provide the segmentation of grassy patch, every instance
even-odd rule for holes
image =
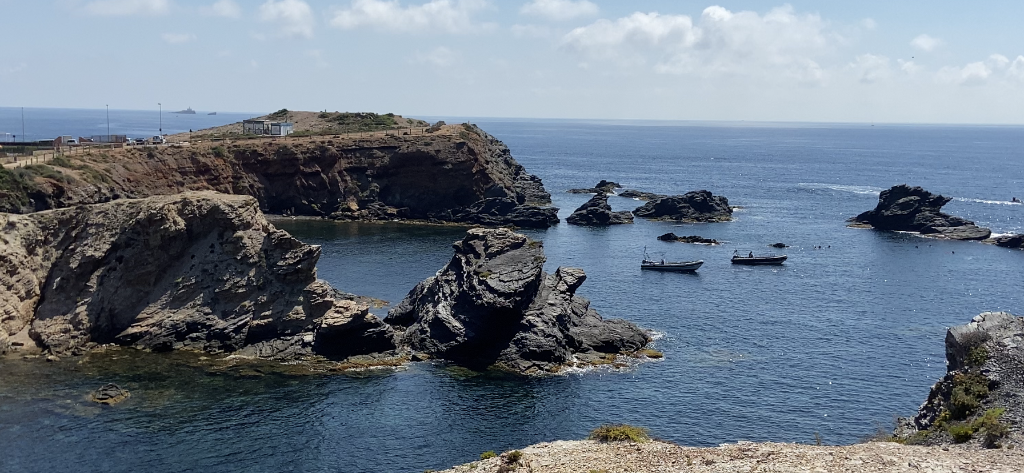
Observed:
[[[983,375],[979,373],[962,373],[954,376],[953,383],[953,388],[950,399],[949,411],[953,420],[964,420],[978,410],[981,406],[981,399],[985,397],[989,394],[989,380]]]
[[[35,187],[31,180],[26,180],[24,176],[15,173],[5,168],[0,167],[0,211],[5,212],[20,212],[24,207],[28,206],[30,199],[28,195]]]
[[[480,454],[480,458],[481,460],[485,460],[496,457],[498,455],[493,451],[486,451]]]
[[[286,120],[290,112],[287,108],[283,108],[279,110],[268,115],[269,120]]]
[[[1006,410],[1002,408],[995,408],[988,410],[981,416],[970,422],[955,423],[947,426],[947,430],[957,443],[964,443],[974,438],[975,434],[981,433],[984,434],[983,441],[983,445],[988,448],[999,447],[999,441],[1009,433],[1009,429],[1007,425],[1000,421],[999,418]]]
[[[350,112],[320,114],[321,118],[331,123],[333,132],[359,132],[378,131],[392,129],[396,128],[398,124],[393,114],[386,114],[382,115],[374,113]]]
[[[605,424],[593,430],[587,438],[591,440],[597,440],[603,442],[619,442],[623,441],[642,442],[650,440],[648,429],[640,427],[623,424]]]
[[[223,158],[227,155],[227,151],[226,150],[223,146],[219,145],[212,148],[211,151],[213,155],[214,156],[218,158]]]

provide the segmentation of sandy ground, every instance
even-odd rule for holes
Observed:
[[[743,442],[710,448],[684,447],[668,443],[654,441],[642,443],[601,443],[594,441],[558,441],[534,445],[521,450],[522,458],[518,464],[508,464],[507,452],[498,457],[458,466],[445,472],[452,473],[487,473],[505,471],[543,473],[594,473],[699,472],[703,473],[750,472],[992,472],[1018,473],[1024,470],[1024,451],[1000,449],[988,450],[911,446],[887,442],[873,442],[844,446],[817,446],[796,444]]]

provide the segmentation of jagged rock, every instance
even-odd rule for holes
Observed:
[[[955,442],[947,428],[951,425],[968,425],[992,408],[1006,409],[998,419],[1008,427],[1009,437],[990,435],[982,430],[974,433],[972,444],[991,447],[1007,442],[1021,445],[1019,436],[1024,422],[1024,319],[1005,312],[986,312],[974,317],[969,324],[949,328],[945,338],[947,374],[931,388],[928,397],[913,419],[900,419],[894,434],[898,438],[928,445],[950,444]],[[916,435],[923,431],[928,431],[928,435]]]
[[[90,400],[100,404],[111,405],[119,403],[129,398],[131,393],[127,390],[113,383],[109,383],[90,393]]]
[[[662,241],[681,242],[686,243],[703,244],[716,245],[720,243],[714,239],[710,239],[695,235],[687,236],[679,236],[670,232],[657,237],[658,240]]]
[[[579,268],[560,268],[550,275],[542,271],[545,259],[542,244],[505,229],[470,229],[463,240],[454,243],[455,254],[449,263],[434,276],[418,284],[403,301],[391,310],[385,321],[402,331],[401,343],[415,351],[477,369],[494,367],[520,373],[549,372],[574,363],[575,358],[598,358],[603,355],[636,352],[651,340],[644,331],[624,320],[603,320],[586,299],[574,294],[587,275]]]
[[[568,193],[579,194],[610,194],[614,193],[614,189],[623,187],[617,183],[611,181],[601,180],[592,188],[583,188],[571,189],[567,191]]]
[[[560,220],[557,216],[558,208],[518,203],[508,198],[495,197],[479,201],[455,214],[449,220],[453,222],[487,226],[503,226],[512,225],[525,228],[546,228],[558,224]]]
[[[942,213],[940,208],[953,199],[929,192],[920,187],[912,187],[902,184],[881,192],[875,209],[864,212],[850,219],[851,223],[866,225],[882,230],[905,231],[919,232],[924,235],[957,240],[984,240],[992,234],[989,229],[976,226],[972,221]]]
[[[997,237],[993,239],[993,243],[1001,247],[1009,248],[1024,249],[1024,234],[1014,234],[1012,235],[1006,235]]]
[[[769,245],[770,247],[777,248],[781,249],[788,248],[788,244],[787,246],[786,244],[781,242],[779,242]]]
[[[177,195],[118,201],[22,215],[0,214],[5,244],[0,245],[0,333],[11,335],[27,329],[32,339],[51,355],[81,354],[100,342],[154,350],[189,349],[218,353],[231,352],[276,359],[290,359],[320,353],[330,355],[394,349],[394,340],[388,341],[389,327],[370,314],[366,305],[341,299],[329,284],[317,280],[315,267],[321,248],[303,244],[267,222],[253,197],[191,192]],[[343,330],[356,325],[360,330]]]
[[[669,196],[662,196],[650,201],[633,211],[634,216],[650,219],[669,220],[687,222],[719,222],[731,220],[732,210],[726,198],[722,196],[715,196],[707,190],[689,192],[683,195]]]
[[[621,197],[627,198],[631,198],[644,201],[649,201],[668,196],[666,196],[659,194],[641,191],[633,189],[627,189],[616,194]]]
[[[633,223],[633,215],[628,211],[613,212],[608,202],[608,196],[603,193],[598,193],[585,203],[574,211],[566,220],[568,224],[587,226],[602,226],[618,224],[629,224]]]

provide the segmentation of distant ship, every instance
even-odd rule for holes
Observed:
[[[170,113],[181,114],[188,114],[193,115],[197,113],[194,110],[189,107],[189,108],[180,111],[172,112]]]
[[[210,116],[217,115],[217,112],[211,112],[206,115],[212,115]]]

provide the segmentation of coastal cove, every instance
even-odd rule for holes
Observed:
[[[1024,172],[1020,167],[1024,129],[1005,127],[623,125],[602,123],[479,120],[473,122],[508,145],[517,161],[543,181],[564,223],[549,229],[522,232],[544,243],[548,273],[560,266],[583,267],[589,279],[579,290],[605,318],[624,318],[658,334],[654,347],[667,356],[617,373],[601,370],[541,378],[476,373],[432,363],[415,363],[395,372],[298,376],[245,371],[218,375],[174,363],[167,355],[145,354],[128,366],[124,360],[44,362],[0,361],[0,437],[5,438],[0,465],[23,471],[45,471],[80,460],[84,470],[420,471],[468,462],[487,450],[503,451],[543,441],[581,438],[601,422],[624,422],[646,426],[659,438],[704,447],[738,440],[812,442],[817,431],[827,444],[847,444],[890,424],[894,415],[911,415],[946,368],[942,340],[945,330],[989,309],[1024,314],[1024,252],[975,243],[926,239],[910,234],[846,228],[845,220],[875,206],[879,190],[904,182],[955,198],[944,210],[1002,233],[1024,232],[1024,207],[1009,200],[1024,193]],[[464,237],[466,227],[275,218],[272,222],[306,244],[323,245],[317,275],[343,291],[398,303],[415,284],[432,275],[451,258],[451,243]],[[632,224],[598,229],[566,225],[563,219],[592,196],[564,192],[609,179],[629,188],[668,195],[706,188],[738,207],[732,222],[682,225],[638,219]],[[727,263],[734,249],[765,251],[774,242],[786,242],[789,261],[779,268],[736,268]],[[638,265],[645,247],[652,256],[706,261],[697,275],[641,273]],[[132,399],[107,410],[85,404],[84,394],[108,381],[131,388]],[[659,242],[656,237],[668,232],[717,239],[719,246]],[[632,210],[643,202],[609,195],[613,210]]]

